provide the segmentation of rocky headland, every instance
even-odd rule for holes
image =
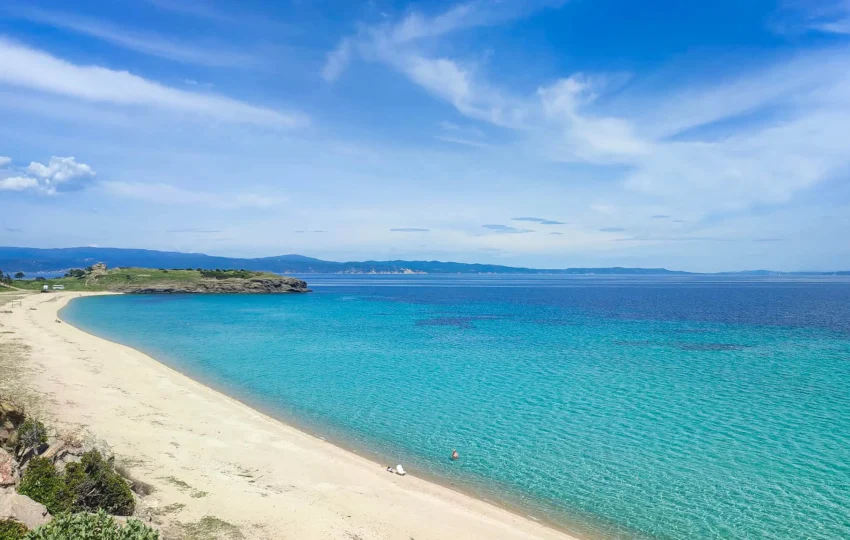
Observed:
[[[195,281],[160,282],[144,284],[114,284],[107,287],[106,291],[134,294],[181,294],[185,293],[214,294],[241,294],[252,293],[256,294],[271,293],[299,293],[310,292],[305,281],[294,278],[285,277],[273,278],[258,277],[246,279],[239,278],[219,279],[202,279]]]

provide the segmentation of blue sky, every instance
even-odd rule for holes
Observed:
[[[0,2],[0,245],[51,247],[90,245],[178,250],[237,256],[295,253],[335,260],[435,259],[548,267],[587,266],[654,266],[703,271],[739,269],[824,270],[850,267],[850,0],[714,2],[595,0],[498,0],[395,2],[142,0],[122,2]]]

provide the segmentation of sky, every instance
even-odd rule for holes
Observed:
[[[392,1],[254,0],[0,1],[0,245],[39,247],[102,246],[170,250],[248,257],[295,253],[330,260],[432,259],[550,268],[589,266],[663,267],[693,271],[850,269],[850,0],[713,1],[549,0]]]

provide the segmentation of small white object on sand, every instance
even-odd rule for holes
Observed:
[[[396,474],[403,476],[407,474],[406,473],[402,465],[400,464],[398,464],[395,469],[396,469]]]

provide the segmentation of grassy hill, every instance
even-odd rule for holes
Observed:
[[[54,285],[62,285],[67,291],[132,291],[136,289],[174,289],[174,291],[196,289],[200,286],[215,282],[226,282],[230,283],[257,280],[275,282],[288,279],[272,273],[238,270],[210,270],[178,269],[124,268],[107,269],[101,270],[96,267],[88,271],[82,270],[72,271],[72,275],[60,278],[41,280],[13,280],[12,286],[21,289],[40,291],[45,284],[52,291]]]

